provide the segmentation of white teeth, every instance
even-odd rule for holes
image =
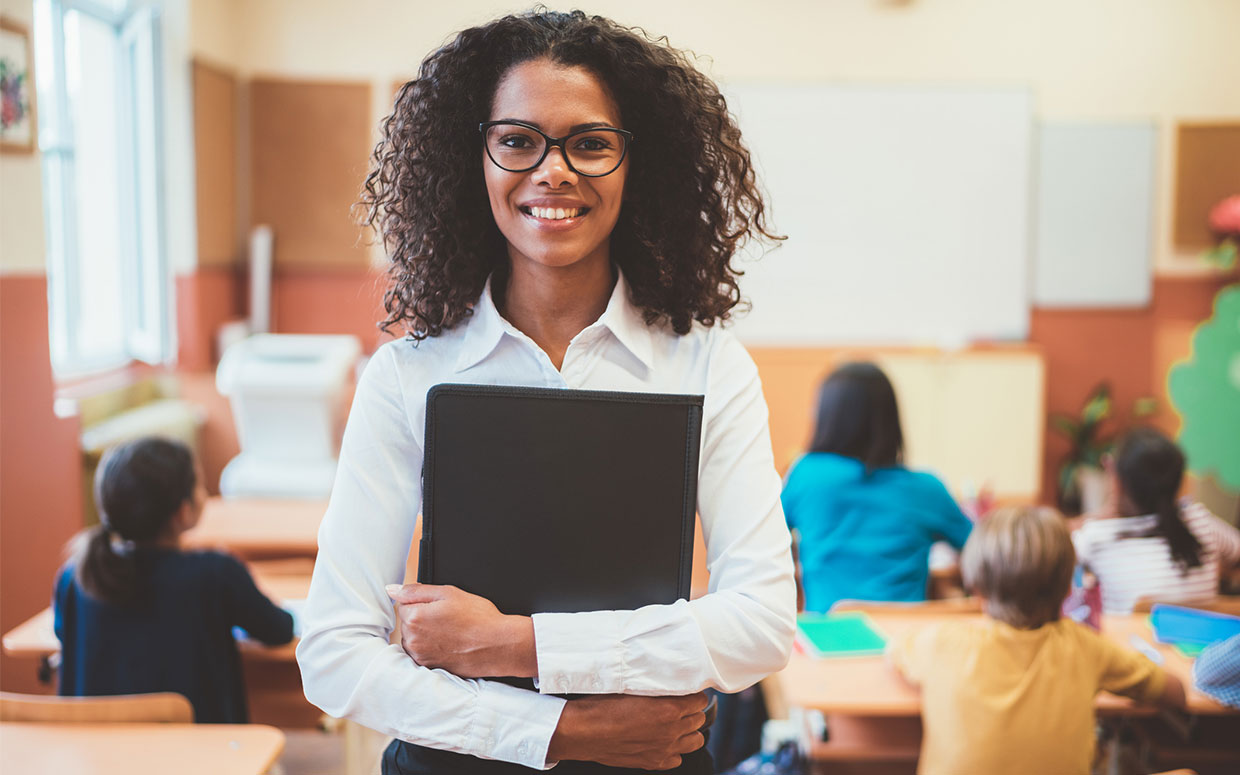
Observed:
[[[555,208],[529,207],[530,213],[537,218],[549,220],[560,220],[568,218],[580,216],[584,213],[584,208]]]

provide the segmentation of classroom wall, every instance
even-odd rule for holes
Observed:
[[[1052,120],[1107,120],[1154,119],[1160,126],[1159,179],[1170,181],[1174,154],[1173,120],[1240,118],[1240,94],[1225,75],[1234,65],[1234,29],[1240,28],[1240,5],[1230,0],[1183,0],[1173,3],[1150,0],[1004,0],[915,0],[911,2],[783,0],[757,4],[744,0],[597,0],[574,5],[668,36],[671,43],[703,54],[699,66],[721,79],[737,81],[843,81],[915,83],[1026,84],[1036,92],[1038,115]],[[315,79],[369,79],[374,87],[373,118],[385,114],[391,81],[411,76],[421,58],[455,30],[531,4],[470,0],[450,4],[385,0],[256,0],[246,3],[194,0],[191,46],[197,52],[229,62],[244,76],[259,74]],[[1160,268],[1196,272],[1191,254],[1176,251],[1171,240],[1172,192],[1163,185],[1157,208],[1156,260]]]
[[[27,155],[0,153],[0,631],[7,631],[49,604],[54,574],[61,561],[61,548],[81,524],[77,421],[57,418],[53,413],[53,385],[48,337],[47,287],[39,153]],[[36,682],[37,661],[0,656],[0,688],[9,691],[48,691]],[[0,13],[27,27],[33,26],[31,0],[0,0]]]
[[[893,83],[1029,85],[1034,91],[1038,118],[1056,121],[1153,121],[1159,129],[1155,214],[1153,299],[1146,307],[1123,309],[1033,309],[1029,339],[1047,358],[1048,411],[1075,413],[1089,390],[1102,379],[1111,381],[1121,412],[1137,398],[1153,395],[1163,400],[1156,422],[1173,431],[1179,422],[1165,400],[1167,366],[1187,353],[1192,326],[1210,314],[1210,300],[1221,283],[1188,251],[1173,244],[1176,123],[1240,118],[1240,95],[1223,75],[1233,63],[1234,39],[1226,31],[1240,26],[1240,4],[1222,0],[1189,0],[1180,3],[1050,0],[895,2],[853,0],[836,3],[785,0],[758,5],[740,0],[668,2],[598,0],[585,8],[668,36],[670,43],[702,53],[697,65],[725,82],[834,81]],[[413,74],[421,57],[459,28],[526,5],[475,0],[452,4],[393,2],[389,0],[257,0],[249,3],[193,1],[190,44],[196,58],[228,69],[241,84],[276,81],[303,84],[322,101],[340,84],[369,84],[372,129],[388,111],[394,86]],[[282,257],[274,285],[276,331],[348,332],[359,335],[368,350],[380,341],[373,328],[381,296],[381,277],[372,269],[338,266],[330,273],[295,255]],[[808,409],[800,401],[807,375],[825,370],[832,357],[828,350],[799,350],[798,384],[785,386],[787,371],[765,369],[777,444],[791,447],[804,442]],[[1050,498],[1053,471],[1067,443],[1048,434],[1043,464],[1044,498]],[[787,360],[787,352],[754,350],[758,364]],[[267,130],[251,116],[241,146]],[[346,149],[326,163],[338,167],[355,162]],[[377,135],[352,141],[363,156]],[[242,232],[251,221],[248,212],[239,221]]]

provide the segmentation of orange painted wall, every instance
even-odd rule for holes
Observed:
[[[390,338],[379,331],[376,324],[386,316],[382,306],[385,278],[381,271],[367,270],[318,270],[300,268],[295,270],[277,272],[273,280],[272,325],[275,333],[336,334],[351,334],[359,338],[364,352],[370,353]]]
[[[48,338],[47,284],[44,275],[0,275],[0,504],[0,587],[3,591],[3,603],[0,607],[0,631],[7,631],[45,607],[50,601],[54,575],[62,560],[62,548],[82,524],[80,496],[81,480],[77,420],[56,418],[53,413],[53,387]],[[51,691],[39,686],[35,678],[37,662],[0,656],[0,684],[5,690],[28,692]]]
[[[215,338],[219,329],[224,323],[242,316],[244,310],[238,269],[229,266],[209,267],[200,266],[194,273],[177,276],[175,284],[178,340],[178,369],[190,371],[213,370],[219,358]]]
[[[1104,428],[1104,433],[1112,433],[1123,423],[1131,421],[1130,412],[1135,399],[1152,396],[1159,401],[1158,413],[1146,420],[1173,434],[1178,431],[1180,423],[1165,389],[1169,367],[1190,355],[1192,334],[1196,326],[1211,315],[1214,296],[1226,282],[1218,278],[1179,278],[1161,277],[1154,280],[1152,302],[1147,308],[1111,310],[1093,309],[1033,309],[1030,340],[1042,347],[1047,361],[1048,412],[1077,414],[1090,390],[1102,380],[1110,381],[1114,399],[1113,419]],[[1050,502],[1054,492],[1054,478],[1058,462],[1068,449],[1068,442],[1057,434],[1048,432],[1045,446],[1043,500]]]

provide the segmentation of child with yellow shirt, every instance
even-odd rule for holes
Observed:
[[[1070,535],[1061,517],[1050,509],[1025,507],[1001,509],[976,526],[962,553],[961,568],[966,586],[982,599],[987,620],[944,621],[893,642],[888,653],[899,672],[921,688],[924,733],[918,775],[1089,774],[1094,756],[1095,739],[1094,696],[1102,689],[1140,701],[1183,708],[1186,700],[1182,684],[1144,657],[1060,615],[1076,560]]]

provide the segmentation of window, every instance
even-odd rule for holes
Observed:
[[[150,4],[138,8],[128,0],[35,0],[36,69],[47,239],[51,361],[59,377],[116,367],[135,359],[158,364],[171,359],[170,277],[166,260],[160,96],[160,33],[158,9]]]

